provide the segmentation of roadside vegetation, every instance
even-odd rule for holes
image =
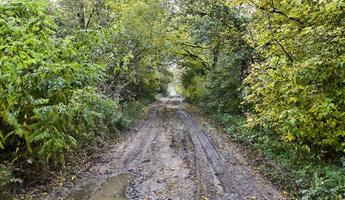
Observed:
[[[166,93],[170,75],[165,66],[164,52],[166,48],[163,39],[164,28],[161,21],[166,11],[155,1],[121,1],[63,0],[59,1],[27,0],[10,0],[0,2],[0,172],[0,199],[9,198],[8,196],[34,179],[37,183],[39,179],[46,180],[51,174],[42,172],[64,168],[66,153],[97,147],[102,140],[118,137],[120,130],[130,127],[145,105],[153,101],[158,93]]]
[[[226,131],[237,141],[243,143],[260,155],[262,159],[258,163],[262,172],[291,197],[299,199],[345,199],[345,193],[345,74],[345,26],[344,22],[345,12],[345,5],[343,1],[332,0],[328,1],[268,1],[264,0],[244,1],[215,1],[202,0],[198,1],[181,1],[178,23],[185,30],[181,34],[185,41],[180,41],[181,50],[178,55],[182,58],[180,63],[185,69],[181,79],[182,92],[189,102],[196,104],[225,127]]]

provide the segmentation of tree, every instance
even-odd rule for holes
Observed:
[[[179,6],[182,10],[176,14],[176,20],[179,27],[183,27],[181,35],[174,43],[181,49],[177,54],[180,59],[180,65],[186,68],[185,74],[182,78],[182,83],[186,89],[185,95],[192,101],[198,101],[211,112],[218,111],[237,113],[241,112],[239,105],[241,101],[241,93],[240,88],[251,59],[252,50],[243,38],[245,31],[241,25],[245,22],[246,18],[242,16],[238,9],[228,7],[225,1],[212,1],[201,0],[197,1],[181,1]]]
[[[345,143],[344,137],[345,123],[345,106],[344,101],[345,97],[344,82],[345,74],[344,67],[344,21],[344,8],[345,4],[341,1],[247,1],[254,12],[252,13],[253,21],[248,26],[252,34],[248,39],[252,46],[256,46],[256,51],[260,53],[262,60],[254,64],[250,74],[246,81],[249,86],[247,90],[248,94],[245,99],[247,103],[253,105],[254,110],[249,119],[250,124],[255,124],[273,127],[281,137],[301,145],[306,150],[321,148],[331,153],[344,151]]]

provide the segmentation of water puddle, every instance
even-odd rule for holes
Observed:
[[[71,195],[70,199],[79,200],[89,199],[90,200],[126,200],[126,188],[130,181],[130,175],[126,173],[122,173],[124,174],[119,174],[112,177],[108,178],[94,194],[90,194],[92,193],[90,187],[91,186],[88,186],[82,190],[80,190]]]
[[[101,200],[99,199],[106,200],[126,200],[126,188],[130,180],[130,175],[126,173],[122,174],[121,174],[108,178],[106,181],[96,192],[90,199],[91,200]]]

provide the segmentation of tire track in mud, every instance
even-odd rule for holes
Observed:
[[[244,199],[235,187],[236,185],[231,179],[230,175],[225,166],[224,162],[209,140],[204,131],[199,128],[190,115],[190,114],[180,109],[176,111],[188,126],[194,148],[195,153],[197,158],[196,167],[199,172],[198,178],[203,182],[197,184],[201,185],[205,185],[209,188],[206,188],[210,194],[207,195],[212,199]],[[207,174],[215,175],[212,179],[216,178],[218,180],[213,180],[209,177],[206,181],[209,183],[205,183],[201,176]],[[201,198],[205,195],[199,188],[199,192],[198,196]],[[207,166],[204,165],[209,162],[211,164]],[[219,184],[218,188],[216,185]]]
[[[74,199],[98,199],[102,197],[110,197],[106,199],[153,200],[159,199],[182,200],[208,200],[275,199],[284,199],[279,197],[274,199],[271,194],[266,196],[267,192],[280,193],[272,188],[269,184],[261,179],[256,179],[253,170],[244,164],[240,163],[231,149],[219,149],[223,143],[217,132],[204,132],[200,122],[196,122],[190,113],[181,108],[181,99],[167,98],[152,106],[146,120],[124,141],[118,144],[104,156],[108,162],[94,166],[89,174],[83,176],[70,192],[59,196],[72,197],[78,197]],[[264,191],[264,196],[260,190]]]
[[[199,123],[193,120],[191,114],[181,109],[177,109],[177,112],[182,120],[188,125],[192,141],[194,146],[197,159],[196,167],[199,175],[200,181],[198,184],[203,184],[209,186],[208,190],[212,192],[214,188],[218,189],[216,194],[213,193],[209,194],[210,199],[239,200],[251,199],[266,200],[285,199],[281,194],[270,185],[271,184],[257,174],[248,166],[240,161],[244,157],[234,154],[234,149],[226,148],[219,151],[214,145],[213,139],[218,140],[218,145],[225,142],[221,140],[219,133],[208,134],[200,127]],[[202,177],[201,175],[207,174],[207,172],[216,175],[213,183]],[[211,164],[207,168],[205,164],[200,162],[203,154],[207,157],[207,161]],[[202,193],[197,195],[202,199]],[[215,186],[220,183],[221,188]],[[212,136],[212,142],[209,137],[209,136]],[[241,159],[237,159],[237,157],[241,157]]]
[[[155,105],[150,109],[147,117],[138,128],[134,129],[129,133],[130,137],[126,140],[120,143],[104,155],[105,160],[109,162],[97,164],[91,168],[89,172],[85,174],[75,183],[73,188],[69,188],[63,187],[59,188],[53,193],[49,194],[49,199],[67,199],[80,200],[95,199],[94,195],[99,196],[109,196],[109,194],[98,194],[100,190],[102,193],[103,187],[107,185],[110,180],[119,176],[128,175],[128,180],[131,180],[133,176],[137,173],[133,168],[138,161],[142,162],[141,156],[150,147],[152,142],[156,136],[154,132],[150,130],[154,128],[157,119],[158,107]],[[113,193],[120,193],[114,189]],[[128,188],[130,184],[126,184],[126,188]],[[114,188],[118,188],[118,185],[114,185]],[[105,191],[104,193],[109,193],[109,191]]]
[[[150,135],[138,134],[137,136],[132,139],[132,141],[141,141],[138,145],[134,146],[135,145],[130,145],[128,146],[128,150],[124,153],[123,157],[126,159],[122,162],[126,165],[127,165],[132,161],[136,159],[141,153],[142,155],[142,151],[147,149],[148,147],[148,141],[151,145],[153,141],[157,134],[154,135],[154,137],[151,133]],[[152,129],[157,116],[157,107],[153,108],[152,109],[149,113],[148,119],[140,126],[138,130],[141,132],[150,133],[149,129]],[[144,136],[151,138],[149,141],[140,138]]]
[[[127,168],[131,168],[132,174],[136,175],[129,185],[127,192],[128,199],[182,199],[194,199],[194,181],[191,180],[191,174],[193,173],[188,164],[186,164],[184,155],[185,149],[180,141],[180,132],[185,132],[182,130],[186,128],[183,123],[172,109],[162,106],[158,111],[157,118],[153,127],[144,132],[140,133],[146,135],[145,140],[149,140],[150,147],[143,151],[141,151],[141,155],[127,165]],[[150,135],[154,132],[156,132],[155,136],[151,142]]]

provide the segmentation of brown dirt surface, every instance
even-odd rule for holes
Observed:
[[[129,137],[116,145],[103,155],[102,161],[90,166],[88,172],[77,178],[72,185],[65,185],[58,187],[48,195],[47,199],[89,199],[93,200],[100,199],[108,200],[113,199],[148,200],[169,199],[173,200],[208,199],[212,200],[243,199],[285,199],[283,195],[268,181],[249,165],[239,147],[226,138],[223,134],[219,134],[216,128],[195,113],[191,114],[185,108],[179,95],[167,98],[163,98],[160,102],[153,105],[145,122],[132,132]]]

